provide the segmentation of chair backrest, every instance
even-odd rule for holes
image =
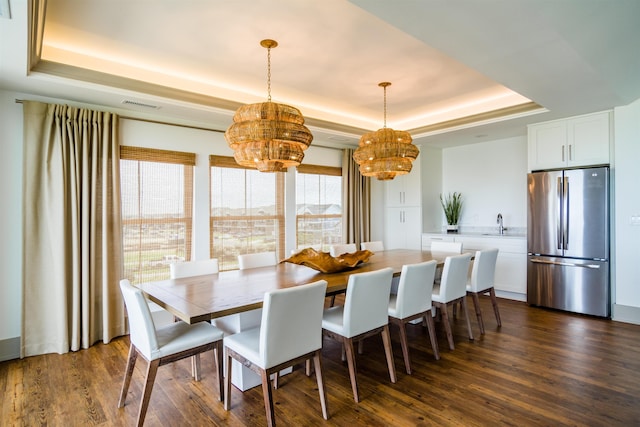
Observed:
[[[448,302],[464,296],[466,295],[466,286],[471,256],[471,254],[467,253],[466,254],[456,255],[446,257],[442,273],[440,287],[440,297],[443,302]]]
[[[353,253],[357,251],[357,247],[356,247],[355,243],[351,243],[347,244],[339,244],[331,245],[330,248],[330,255],[334,257],[347,253]]]
[[[270,266],[275,266],[277,262],[276,252],[263,252],[259,253],[244,254],[238,255],[239,269],[242,270],[261,267]]]
[[[384,245],[382,241],[371,241],[369,242],[361,242],[361,250],[368,250],[373,252],[377,252],[384,251]]]
[[[158,343],[154,324],[147,301],[141,291],[141,290],[131,285],[128,279],[122,279],[120,282],[120,287],[127,310],[129,323],[130,337],[130,342],[149,360],[153,360],[157,358]]]
[[[349,277],[345,299],[343,319],[343,328],[347,338],[353,337],[384,325],[388,323],[388,309],[393,272],[393,268],[385,268],[376,271],[351,274]]]
[[[199,260],[182,262],[170,264],[170,275],[171,279],[176,279],[178,278],[196,276],[210,274],[215,274],[219,272],[219,266],[218,259]]]
[[[432,303],[432,294],[435,275],[437,265],[437,261],[431,260],[432,261],[408,265],[403,265],[399,281],[396,302],[396,314],[398,318],[402,319],[431,309]]]
[[[308,284],[282,289],[266,293],[264,298],[260,334],[260,356],[265,367],[271,367],[316,350],[322,348],[322,319],[327,282],[322,280]]]
[[[443,252],[460,254],[462,251],[462,242],[438,241],[432,241],[431,244],[431,252]]]
[[[496,264],[498,253],[498,248],[494,249],[486,249],[478,251],[475,254],[471,275],[470,282],[469,281],[471,291],[476,292],[482,291],[490,288],[494,286],[494,279]]]

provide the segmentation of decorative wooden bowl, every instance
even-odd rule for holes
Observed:
[[[367,250],[357,251],[353,253],[346,253],[334,258],[327,252],[316,251],[314,248],[306,248],[281,262],[288,262],[306,266],[324,273],[335,273],[355,268],[362,263],[367,262],[374,252]]]

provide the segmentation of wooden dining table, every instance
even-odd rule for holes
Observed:
[[[214,274],[142,283],[139,287],[148,298],[178,318],[189,324],[261,308],[265,293],[273,290],[297,286],[320,280],[326,280],[328,284],[327,289],[328,296],[345,292],[350,274],[372,271],[388,267],[393,268],[394,276],[398,276],[404,264],[412,264],[436,259],[440,266],[451,253],[434,253],[427,251],[398,249],[375,252],[367,262],[361,264],[354,268],[338,273],[322,273],[308,267],[287,262],[282,262],[273,266],[242,270],[225,271]]]

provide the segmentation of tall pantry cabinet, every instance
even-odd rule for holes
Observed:
[[[412,170],[409,174],[398,176],[392,180],[385,183],[385,249],[421,249],[422,217],[422,194],[421,187],[420,158],[413,162]]]

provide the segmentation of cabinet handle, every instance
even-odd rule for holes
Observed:
[[[564,144],[561,148],[562,152],[562,162],[566,161],[565,160],[565,147]]]
[[[573,158],[572,145],[571,143],[569,146],[569,161],[575,160]]]

